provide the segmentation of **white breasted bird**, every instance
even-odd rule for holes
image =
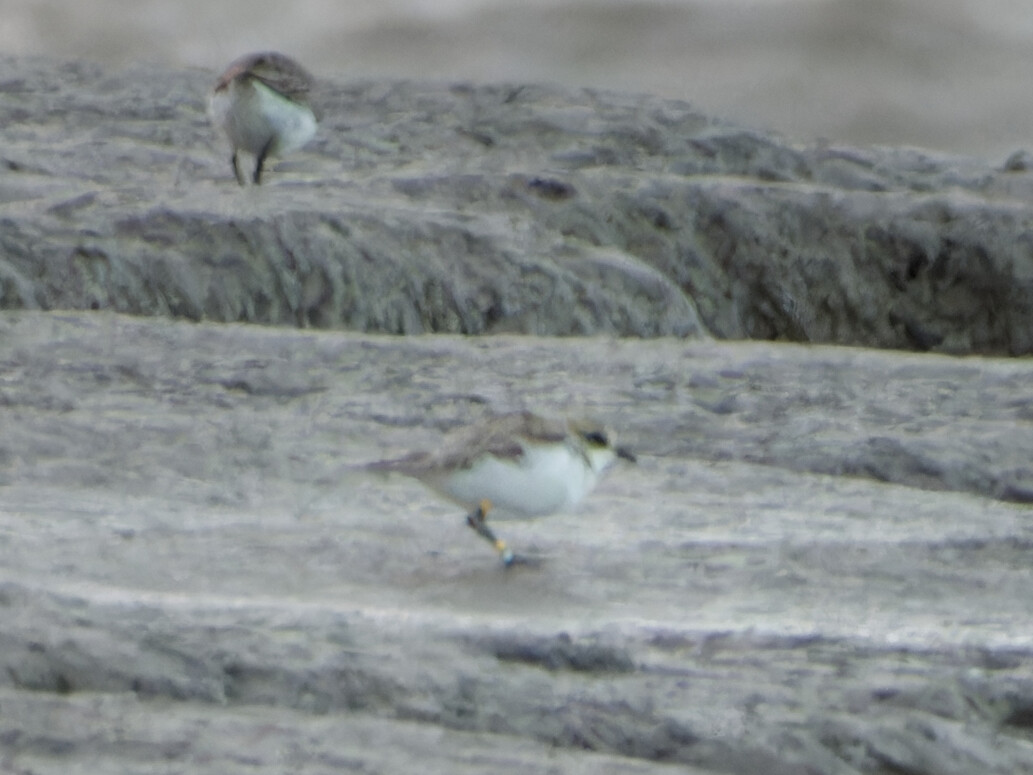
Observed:
[[[634,462],[636,457],[627,449],[616,445],[614,437],[598,423],[583,421],[550,421],[528,411],[494,416],[481,423],[463,428],[449,435],[437,450],[413,453],[398,459],[379,461],[365,466],[366,470],[401,473],[415,478],[435,491],[468,509],[467,524],[496,548],[505,566],[526,560],[513,553],[486,524],[488,513],[494,509],[504,515],[520,517],[543,516],[571,508],[585,497],[596,485],[604,471],[621,458]]]
[[[251,179],[253,183],[260,184],[265,160],[272,156],[281,156],[304,145],[312,138],[316,130],[317,118],[308,100],[315,83],[312,76],[294,60],[278,52],[260,52],[244,56],[233,62],[219,78],[210,95],[208,112],[212,123],[226,135],[232,148],[231,164],[238,183],[245,185],[245,176],[240,167],[239,153],[244,152],[255,156],[255,164]]]

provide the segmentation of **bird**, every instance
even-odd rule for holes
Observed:
[[[265,160],[271,156],[281,156],[303,146],[315,135],[318,118],[309,103],[309,96],[314,87],[314,79],[299,63],[284,54],[270,51],[245,55],[232,62],[218,79],[209,96],[208,113],[212,124],[227,136],[232,148],[231,165],[240,186],[247,184],[238,159],[240,151],[252,154],[256,160],[251,179],[254,184],[260,184]]]
[[[466,521],[469,527],[494,547],[506,567],[520,563],[532,564],[530,560],[514,553],[487,524],[488,513],[494,510],[509,517],[531,517],[547,515],[572,508],[594,489],[602,474],[619,459],[636,462],[636,456],[627,448],[616,444],[614,435],[595,420],[554,420],[526,411],[494,415],[449,434],[437,449],[414,452],[400,458],[377,461],[364,466],[369,471],[405,474],[416,479],[434,491],[468,510]]]

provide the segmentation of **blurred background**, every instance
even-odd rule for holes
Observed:
[[[795,140],[919,146],[983,158],[996,165],[1016,149],[1033,146],[1033,0],[0,0],[0,53],[86,58],[117,68],[140,60],[219,71],[238,54],[269,47],[295,56],[317,74],[342,79],[376,77],[493,81],[537,81],[647,92],[687,100],[711,114],[778,131]]]

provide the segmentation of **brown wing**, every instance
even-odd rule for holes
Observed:
[[[495,416],[468,428],[456,435],[454,445],[450,437],[448,447],[454,451],[449,462],[450,466],[468,467],[478,458],[486,454],[502,458],[513,458],[522,455],[525,441],[555,442],[564,440],[568,434],[566,424],[549,420],[525,411]],[[461,448],[467,451],[457,456]]]
[[[313,87],[314,79],[303,67],[291,58],[277,52],[260,52],[247,55],[234,61],[220,77],[216,86],[216,90],[224,89],[233,79],[254,77],[293,101],[305,103]]]
[[[438,450],[414,453],[398,459],[381,461],[368,465],[367,470],[397,472],[420,478],[424,478],[445,470],[470,467],[476,460],[487,454],[502,458],[517,458],[523,454],[523,440],[556,442],[564,440],[568,433],[566,424],[545,419],[530,412],[519,412],[491,417],[482,422],[461,429],[449,435]]]

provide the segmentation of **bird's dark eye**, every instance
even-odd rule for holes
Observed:
[[[593,431],[584,434],[583,437],[587,442],[598,446],[605,447],[609,445],[609,441],[604,433],[599,431]]]

